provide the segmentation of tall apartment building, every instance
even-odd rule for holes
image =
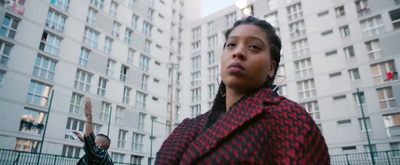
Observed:
[[[181,107],[181,80],[182,70],[176,67],[172,70],[167,67],[169,63],[180,64],[182,40],[181,36],[185,4],[184,0],[37,0],[33,1],[15,0],[0,0],[0,103],[1,107],[0,128],[0,149],[38,152],[42,142],[42,153],[79,157],[83,155],[82,143],[73,138],[71,130],[85,131],[85,119],[83,110],[85,97],[92,98],[93,110],[94,133],[108,134],[111,140],[110,154],[115,162],[145,164],[149,161],[151,149],[151,133],[154,124],[152,151],[153,158],[169,132],[171,90],[174,96],[173,102],[174,108],[173,123],[179,123],[179,111]],[[43,143],[41,138],[46,124],[47,129]],[[51,104],[51,112],[47,111]]]
[[[280,94],[299,103],[309,112],[320,128],[327,142],[331,154],[336,154],[369,151],[366,131],[368,131],[372,145],[372,150],[381,151],[400,148],[400,83],[398,74],[400,67],[400,48],[398,44],[400,37],[400,0],[394,0],[284,0],[250,0],[247,7],[239,9],[235,6],[229,7],[214,14],[188,24],[184,29],[184,51],[183,61],[185,69],[184,75],[185,79],[183,107],[190,107],[189,111],[182,111],[182,115],[194,117],[209,110],[218,88],[217,78],[220,71],[220,58],[224,41],[224,32],[233,25],[234,21],[243,18],[244,13],[252,14],[260,19],[266,20],[274,26],[283,43],[282,56],[277,75],[286,77],[279,89]],[[364,127],[360,104],[364,109],[367,128]],[[357,97],[357,87],[360,91],[361,103]]]

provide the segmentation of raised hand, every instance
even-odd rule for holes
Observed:
[[[84,140],[83,136],[77,131],[73,131],[74,134],[77,135],[77,136],[82,143]]]
[[[87,97],[85,103],[85,116],[88,117],[88,115],[92,115],[92,106],[91,101],[89,97]]]

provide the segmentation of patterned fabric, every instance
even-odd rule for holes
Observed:
[[[112,165],[114,164],[107,151],[95,145],[95,136],[92,131],[92,133],[88,136],[85,136],[84,139],[84,146],[83,148],[86,154],[81,158],[77,164],[78,165],[95,165],[93,164],[100,165]]]
[[[208,118],[210,111],[193,119],[185,119],[172,133],[163,144],[157,154],[156,160],[155,164],[312,164],[321,165],[330,164],[328,149],[322,134],[313,120],[303,107],[281,96],[277,96],[270,89],[263,89],[258,92],[247,97],[242,98],[237,102],[219,119],[208,129],[203,132],[201,132],[203,126]]]

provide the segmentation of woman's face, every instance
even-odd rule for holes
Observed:
[[[245,24],[236,27],[230,34],[226,42],[226,46],[221,57],[221,73],[222,79],[228,88],[245,92],[259,88],[263,85],[267,77],[273,77],[276,64],[275,61],[271,61],[270,50],[270,46],[267,39],[267,34],[261,29],[257,25]]]

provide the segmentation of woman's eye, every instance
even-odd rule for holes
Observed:
[[[250,45],[250,47],[248,48],[253,49],[260,50],[261,48],[259,46],[255,45]]]
[[[227,47],[232,47],[237,45],[234,43],[228,43]]]

